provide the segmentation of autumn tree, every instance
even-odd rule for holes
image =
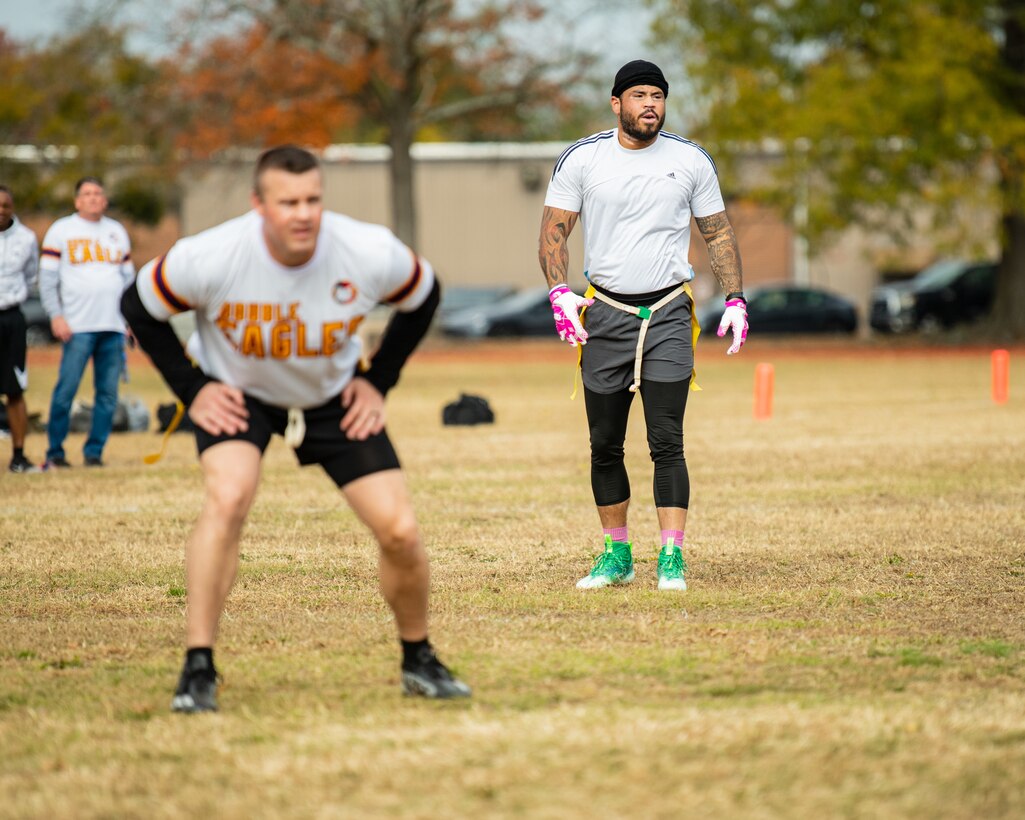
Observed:
[[[704,112],[703,137],[724,145],[777,140],[786,155],[774,188],[783,203],[793,207],[801,190],[808,190],[808,231],[813,239],[828,230],[856,222],[898,234],[911,228],[910,214],[926,210],[949,228],[956,208],[970,212],[964,244],[979,244],[983,213],[996,211],[1001,217],[1003,241],[993,322],[1001,334],[1025,337],[1025,0],[869,0],[850,4],[833,0],[655,0],[660,36],[679,45]],[[999,181],[995,186],[985,182],[994,168]]]
[[[202,157],[229,146],[264,146],[288,142],[317,146],[327,145],[343,130],[357,126],[362,114],[347,98],[366,78],[366,67],[360,64],[336,64],[324,56],[269,37],[267,29],[258,23],[241,32],[220,36],[197,47],[187,43],[175,57],[177,103],[189,125],[176,135],[176,144],[191,158]]]
[[[488,131],[487,119],[501,113],[500,123],[522,121],[525,110],[542,105],[569,104],[562,90],[582,74],[587,58],[564,51],[545,58],[525,47],[526,37],[513,38],[511,30],[526,31],[541,24],[543,9],[530,0],[489,0],[457,3],[452,0],[378,0],[370,4],[361,0],[210,0],[203,10],[208,19],[248,21],[246,38],[262,39],[276,53],[310,56],[301,73],[320,65],[307,76],[310,93],[337,127],[353,114],[359,119],[349,127],[374,127],[391,149],[390,168],[393,226],[402,240],[415,245],[414,180],[410,148],[418,133],[449,123],[479,123]],[[301,104],[293,88],[283,98]],[[310,141],[319,144],[331,128],[326,121],[325,132]],[[277,72],[289,72],[296,64],[287,62]]]
[[[24,164],[19,162],[15,153],[17,145],[24,142],[29,130],[22,126],[31,116],[43,93],[43,89],[36,89],[26,80],[27,49],[0,30],[0,75],[6,79],[0,86],[0,163],[0,179],[14,190],[24,207],[32,207],[41,198],[40,187],[32,174]]]
[[[158,171],[169,160],[170,148],[167,92],[160,66],[128,51],[125,30],[98,24],[35,46],[18,44],[0,33],[0,72],[5,79],[0,85],[0,144],[8,147],[22,145],[39,148],[42,153],[31,165],[9,156],[0,157],[0,173],[17,187],[19,206],[53,208],[70,204],[72,181],[85,174],[103,175],[131,164],[137,173],[143,173],[156,190],[166,185],[165,176]],[[146,210],[152,216],[152,201]]]

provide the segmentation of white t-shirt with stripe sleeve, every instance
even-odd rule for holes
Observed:
[[[285,267],[272,258],[264,240],[262,216],[253,211],[201,233],[178,241],[166,255],[146,264],[139,273],[137,288],[144,306],[154,318],[165,320],[175,313],[194,309],[204,372],[271,405],[307,409],[321,405],[335,396],[351,381],[363,350],[356,330],[368,311],[381,302],[401,311],[412,311],[424,302],[433,288],[434,270],[383,226],[361,222],[335,212],[324,212],[316,249],[310,261],[299,267]]]
[[[714,162],[704,149],[683,137],[663,131],[650,146],[635,151],[624,148],[618,141],[618,128],[594,134],[571,145],[556,162],[544,205],[578,213],[584,230],[584,271],[589,281],[617,294],[647,293],[691,280],[695,274],[688,261],[692,217],[705,217],[725,210]]]
[[[130,257],[130,240],[127,232],[120,222],[104,216],[95,222],[74,214],[55,221],[44,236],[40,260],[40,293],[43,305],[50,317],[63,316],[73,333],[111,331],[125,333],[125,324],[120,312],[121,293],[133,281],[135,269]]]

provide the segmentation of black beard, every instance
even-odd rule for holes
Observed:
[[[631,138],[640,142],[648,142],[655,138],[662,128],[665,120],[664,113],[655,126],[642,125],[639,121],[639,117],[631,119],[621,115],[620,118],[620,129]]]

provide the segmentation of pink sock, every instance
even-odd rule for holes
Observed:
[[[684,538],[684,531],[680,530],[661,530],[661,542],[663,546],[670,544],[669,539],[673,539],[673,545],[678,547],[682,545]]]
[[[607,536],[611,537],[612,541],[624,543],[628,541],[628,527],[623,527],[609,528],[603,529],[603,536]]]

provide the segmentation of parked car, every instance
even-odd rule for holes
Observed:
[[[980,318],[990,311],[995,294],[997,263],[974,263],[961,260],[942,260],[926,268],[910,280],[878,287],[873,292],[869,319],[871,327],[884,332],[903,332],[915,330],[931,332]]]
[[[554,335],[555,331],[551,306],[548,297],[548,288],[540,287],[522,291],[490,303],[451,312],[440,320],[441,331],[448,336],[474,338],[506,336],[531,336]]]
[[[854,333],[857,329],[858,319],[856,305],[847,298],[821,288],[789,284],[754,286],[746,292],[749,327],[754,334]],[[698,309],[697,316],[703,333],[716,333],[724,308],[723,296],[707,302]]]
[[[54,343],[56,339],[51,332],[50,320],[43,307],[41,301],[37,295],[31,295],[20,305],[26,321],[26,341],[29,346],[39,346]]]
[[[444,333],[444,322],[449,315],[481,306],[487,306],[514,293],[516,289],[506,286],[449,286],[441,282],[441,300],[433,320],[433,327]],[[377,305],[369,311],[361,325],[359,331],[367,350],[376,348],[393,314],[393,309],[386,305]]]
[[[437,320],[440,320],[454,312],[491,304],[507,297],[515,293],[515,288],[506,286],[450,286],[443,283],[441,299],[437,313]]]

